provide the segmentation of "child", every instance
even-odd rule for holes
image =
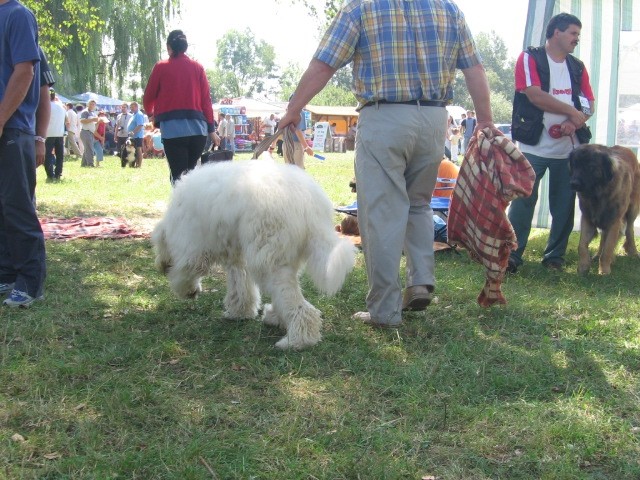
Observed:
[[[451,159],[454,163],[458,163],[459,149],[459,142],[462,137],[461,133],[459,128],[453,128],[452,133],[449,138],[451,145],[450,149],[451,153]]]

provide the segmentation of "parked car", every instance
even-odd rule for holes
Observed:
[[[512,139],[511,132],[511,124],[496,124],[496,128],[502,132],[504,136],[510,139],[511,140]]]

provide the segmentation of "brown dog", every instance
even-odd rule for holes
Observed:
[[[591,241],[600,229],[602,233],[599,250],[599,273],[603,275],[610,274],[615,249],[624,224],[625,240],[623,248],[629,256],[638,256],[634,235],[634,222],[640,209],[640,166],[634,153],[627,148],[619,146],[609,147],[598,145],[581,145],[572,152],[569,158],[571,175],[570,186],[578,195],[580,208],[582,213],[580,238],[578,251],[579,255],[578,273],[585,274],[589,271],[591,260],[588,248]]]

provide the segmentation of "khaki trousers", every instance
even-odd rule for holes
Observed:
[[[433,245],[434,237],[433,214],[430,204],[432,192],[436,183],[438,168],[443,156],[448,113],[445,108],[413,105],[382,104],[365,107],[360,112],[355,149],[355,162],[359,226],[361,234],[369,287],[366,304],[372,319],[379,323],[397,324],[401,322],[402,287],[399,275],[402,252],[406,255],[406,286],[421,285],[435,285],[435,263]]]

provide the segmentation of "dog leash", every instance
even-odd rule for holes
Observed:
[[[295,164],[294,159],[294,135],[290,128],[286,127],[282,129],[279,129],[272,135],[266,137],[255,147],[252,159],[256,159],[265,151],[269,148],[278,137],[282,136],[283,140],[283,156],[286,163]],[[313,154],[314,158],[321,160],[325,160],[325,157],[318,154]]]

